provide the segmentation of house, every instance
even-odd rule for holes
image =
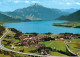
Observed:
[[[60,40],[64,40],[64,38],[60,38]]]
[[[55,40],[60,40],[60,38],[55,38]]]
[[[13,45],[11,45],[11,48],[16,49],[14,48],[18,48]]]

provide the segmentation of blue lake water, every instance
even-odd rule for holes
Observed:
[[[78,34],[76,33],[80,34],[80,28],[68,28],[60,27],[52,26],[53,23],[59,23],[68,22],[66,21],[36,21],[32,22],[26,22],[14,23],[10,23],[3,25],[7,27],[14,28],[23,32],[24,33],[33,33],[34,32],[42,34],[40,33],[46,33],[50,32],[55,34],[64,33],[73,33]]]

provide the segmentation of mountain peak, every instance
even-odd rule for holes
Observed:
[[[35,6],[36,7],[40,6],[43,7],[43,6],[37,3],[33,4],[35,5],[31,5],[31,7]]]

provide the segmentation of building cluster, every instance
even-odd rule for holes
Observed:
[[[22,35],[18,38],[20,38],[20,40],[23,40],[19,43],[17,44],[22,45],[28,46],[38,44],[38,42],[43,41],[45,41],[42,39],[48,37],[46,36],[34,36],[26,35]]]
[[[74,38],[73,35],[68,36],[66,35],[65,37],[65,34],[61,34],[60,36],[56,37],[49,37],[49,35],[42,36],[38,36],[26,35],[22,35],[18,38],[20,38],[20,40],[23,40],[17,44],[22,45],[29,47],[27,46],[35,45],[42,41],[46,41],[47,39],[47,41],[52,40],[59,40],[72,39]]]

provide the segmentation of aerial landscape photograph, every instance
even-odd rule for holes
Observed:
[[[71,57],[80,57],[80,0],[0,0],[0,57]]]

